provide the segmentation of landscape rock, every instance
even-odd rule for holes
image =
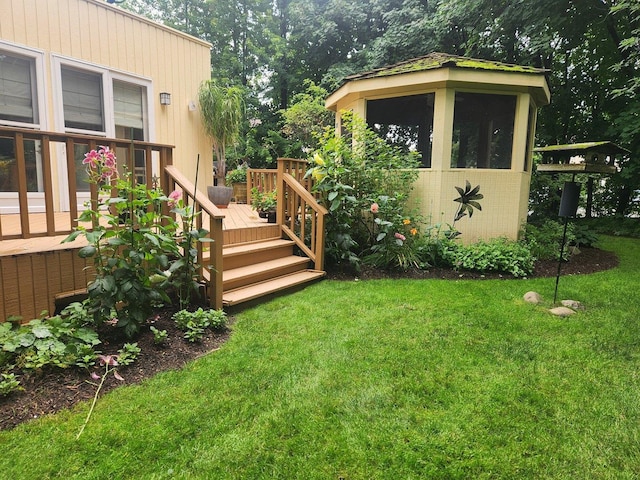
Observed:
[[[549,310],[550,313],[554,315],[562,317],[566,317],[575,314],[576,312],[570,308],[569,308],[565,306],[560,306],[562,307],[556,307],[552,309]]]
[[[572,300],[562,300],[561,303],[564,306],[574,310],[584,310],[584,307],[582,303],[578,301]]]
[[[532,291],[526,292],[523,298],[525,302],[535,304],[540,304],[542,301],[542,297],[539,293]]]

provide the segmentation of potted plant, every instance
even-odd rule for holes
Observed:
[[[226,147],[234,145],[238,142],[244,101],[242,89],[238,87],[224,87],[217,84],[212,80],[207,80],[201,84],[198,93],[198,98],[200,106],[200,115],[207,135],[211,138],[216,161],[216,181],[214,186],[209,186],[207,190],[210,200],[217,206],[223,208],[227,206],[233,195],[233,188],[225,186],[226,164]]]
[[[237,203],[247,203],[247,169],[243,167],[239,167],[229,171],[225,178],[225,185],[231,185],[233,189],[233,196]]]
[[[267,218],[268,223],[276,223],[276,217],[277,194],[276,190],[268,192],[261,192],[258,188],[254,187],[251,191],[252,195],[252,206],[258,213],[261,218]]]

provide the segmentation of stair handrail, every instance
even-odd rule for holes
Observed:
[[[196,214],[196,228],[202,228],[205,213],[209,220],[209,235],[213,242],[203,243],[197,241],[198,277],[201,282],[205,281],[204,270],[209,271],[209,286],[208,290],[209,303],[212,308],[218,309],[222,308],[223,284],[222,280],[223,266],[223,248],[224,244],[223,233],[223,220],[225,216],[209,199],[207,195],[198,190],[194,195],[195,188],[193,183],[173,165],[169,165],[164,168],[165,175],[163,187],[165,192],[171,192],[176,189],[176,185],[180,187],[185,204],[192,204]],[[205,245],[210,247],[209,256],[205,260],[204,251]]]
[[[279,158],[277,173],[277,214],[276,221],[281,227],[282,232],[296,244],[313,262],[315,270],[324,270],[324,258],[325,232],[324,219],[328,212],[310,192],[311,184],[304,176],[309,164],[304,160],[285,158]]]

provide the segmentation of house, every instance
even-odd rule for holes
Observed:
[[[199,258],[210,268],[201,268],[202,283],[207,283],[212,306],[223,306],[223,283],[237,290],[249,281],[232,272],[224,272],[233,282],[223,277],[223,245],[281,237],[280,225],[270,230],[243,229],[253,220],[234,221],[238,215],[220,211],[206,198],[206,187],[213,184],[212,146],[202,127],[197,102],[197,92],[202,81],[210,77],[210,44],[136,15],[102,0],[0,0],[0,186],[0,322],[16,314],[26,319],[37,317],[42,310],[54,311],[54,297],[86,289],[92,272],[77,254],[77,246],[59,243],[77,224],[78,213],[94,193],[86,181],[82,161],[86,152],[103,144],[116,151],[120,170],[125,163],[138,183],[159,183],[166,193],[176,187],[182,189],[202,213],[201,220],[214,238],[213,248],[205,253],[201,250]],[[228,255],[236,257],[234,265],[240,269],[242,250],[237,248]],[[225,304],[241,301],[247,297],[237,294]],[[200,155],[198,183],[195,178],[197,160]],[[253,266],[247,278],[260,269]],[[245,222],[234,231],[233,224]],[[261,275],[260,281],[265,282],[269,276]],[[194,199],[194,185],[199,187]]]
[[[423,215],[434,223],[452,223],[458,204],[452,201],[458,196],[455,186],[464,188],[467,181],[480,187],[482,211],[473,217],[460,220],[456,227],[463,232],[462,240],[466,242],[497,237],[517,238],[522,225],[526,222],[532,165],[531,159],[534,140],[537,109],[550,102],[550,94],[545,76],[546,70],[438,53],[433,53],[422,57],[347,77],[342,85],[327,98],[326,107],[337,112],[337,128],[341,128],[339,111],[352,109],[389,140],[420,152],[422,163],[413,195]]]

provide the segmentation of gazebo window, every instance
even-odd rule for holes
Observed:
[[[390,143],[401,147],[406,151],[418,151],[421,155],[421,161],[422,167],[431,168],[431,155],[433,132],[434,93],[424,94],[367,101],[367,123],[373,130],[377,132]]]
[[[452,148],[451,168],[510,169],[514,128],[516,101],[516,95],[503,95],[456,92],[455,101]]]

